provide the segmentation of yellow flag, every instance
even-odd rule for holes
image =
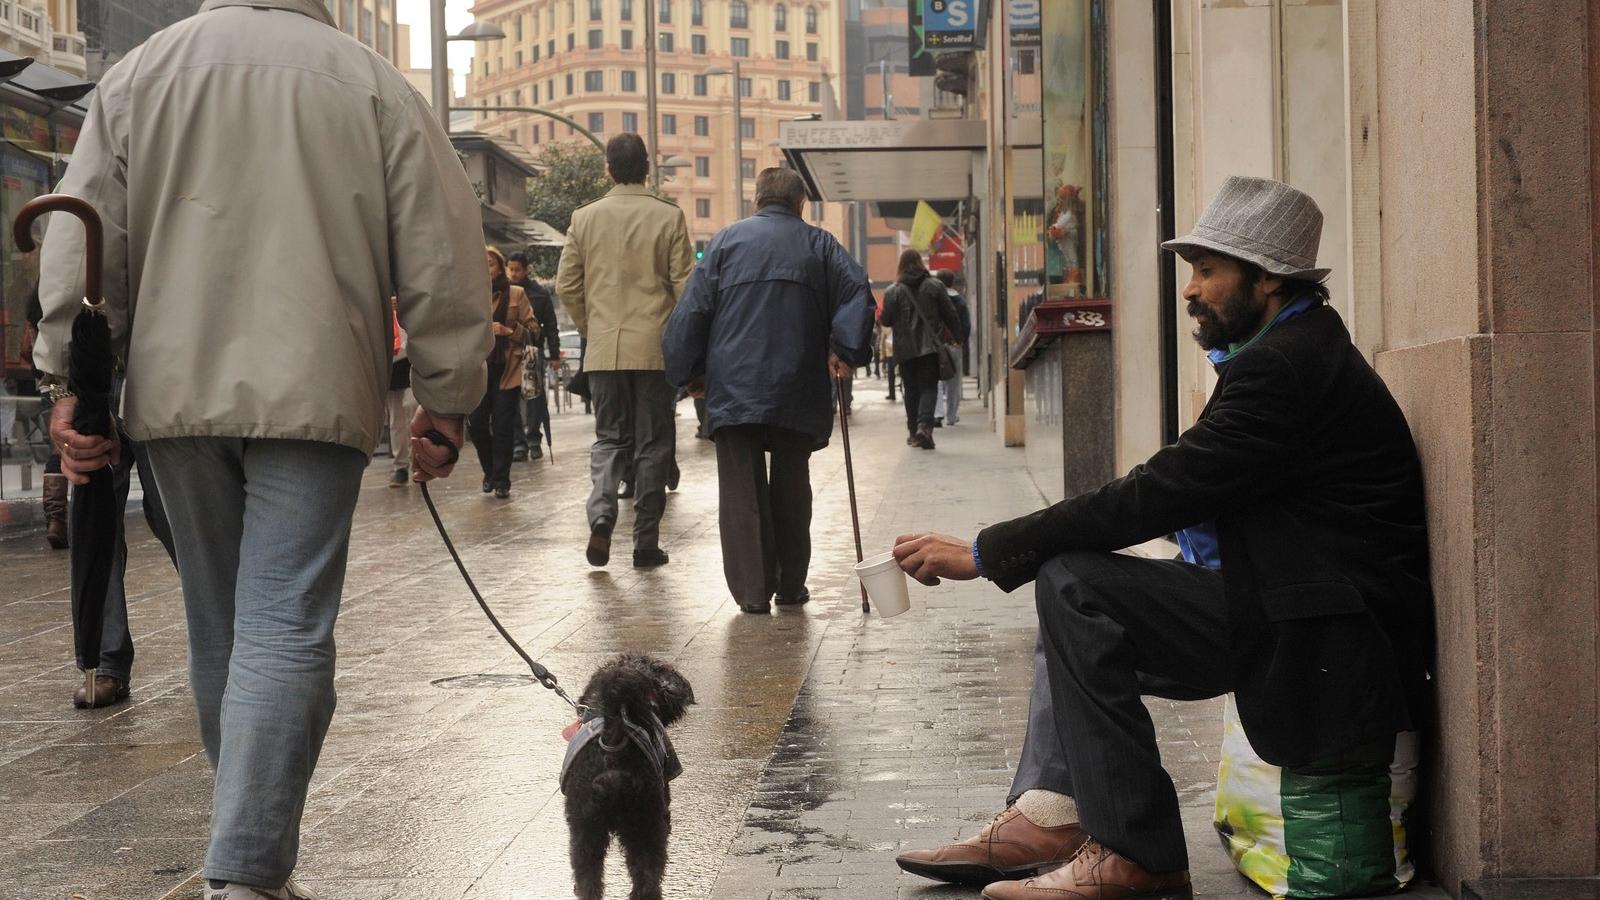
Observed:
[[[916,209],[910,234],[910,246],[920,252],[928,252],[943,220],[936,211],[924,201],[919,200]]]

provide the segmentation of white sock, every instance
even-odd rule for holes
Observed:
[[[1025,791],[1017,800],[1015,805],[1022,815],[1036,826],[1049,828],[1078,822],[1078,813],[1074,799],[1067,795],[1040,789]]]

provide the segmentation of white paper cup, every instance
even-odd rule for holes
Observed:
[[[868,594],[873,607],[881,618],[890,618],[910,610],[910,604],[907,577],[899,565],[892,552],[886,552],[866,559],[852,567]]]

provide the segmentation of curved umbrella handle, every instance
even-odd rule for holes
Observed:
[[[13,236],[16,244],[23,252],[31,252],[38,247],[32,236],[31,226],[38,217],[47,212],[65,212],[82,220],[85,230],[86,272],[85,301],[96,308],[102,301],[101,284],[101,272],[103,256],[103,228],[99,215],[89,203],[79,198],[64,194],[46,194],[27,202],[20,210],[13,224]]]

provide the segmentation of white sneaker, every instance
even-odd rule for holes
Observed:
[[[272,889],[227,882],[221,888],[211,887],[208,880],[204,895],[204,900],[321,900],[320,895],[298,885],[291,879],[282,888]]]

